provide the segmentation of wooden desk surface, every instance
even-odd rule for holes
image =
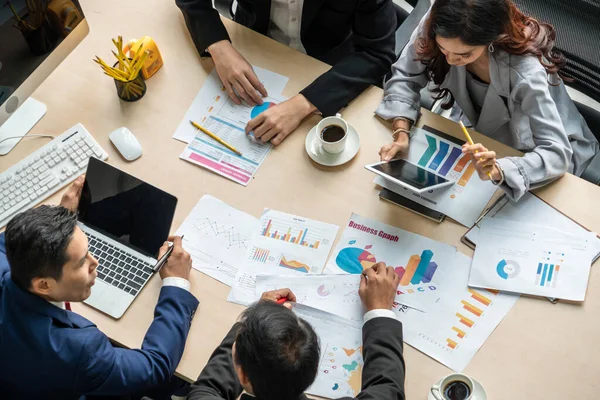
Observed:
[[[342,167],[328,168],[313,164],[304,150],[304,140],[308,130],[320,120],[316,115],[307,120],[281,145],[273,150],[252,182],[245,188],[177,158],[186,145],[170,138],[213,66],[210,60],[201,61],[190,39],[181,14],[172,1],[156,0],[81,0],[91,28],[90,35],[40,87],[33,96],[47,104],[48,113],[32,132],[59,134],[80,121],[109,153],[109,162],[177,196],[179,203],[172,230],[176,229],[202,196],[208,193],[258,217],[264,206],[344,226],[352,211],[455,246],[470,257],[473,252],[459,242],[465,228],[451,221],[438,224],[379,200],[372,175],[362,167],[377,160],[378,148],[390,140],[390,127],[373,116],[383,92],[375,87],[367,90],[344,111],[343,115],[359,132],[362,146],[355,159]],[[596,375],[600,367],[600,346],[595,345],[600,333],[600,279],[597,271],[592,271],[586,302],[580,305],[562,304],[553,305],[543,299],[522,298],[484,345],[465,371],[481,381],[491,399],[540,399],[595,398],[600,387]],[[177,374],[189,380],[196,378],[212,352],[243,308],[226,302],[228,287],[194,270],[191,279],[193,293],[201,300]],[[112,38],[120,34],[126,39],[150,34],[157,42],[165,60],[164,68],[148,82],[148,92],[140,102],[129,104],[118,101],[113,82],[91,61],[94,55],[109,58]],[[329,67],[321,63],[227,20],[226,24],[234,44],[251,63],[291,77],[284,94],[291,97]],[[110,337],[128,347],[139,347],[151,320],[160,285],[159,277],[154,277],[122,319],[116,321],[82,304],[73,305],[75,310],[98,325]],[[568,174],[552,185],[537,192],[540,197],[591,230],[600,232],[600,215],[595,211],[600,189]],[[408,399],[426,399],[428,387],[451,370],[408,346],[404,346],[407,368],[406,387]],[[109,142],[108,133],[120,126],[128,126],[141,142],[145,153],[139,160],[129,163],[123,160]],[[25,139],[8,156],[0,158],[0,172],[45,143],[45,139]],[[457,125],[425,111],[421,122],[462,137]],[[516,154],[513,150],[475,134],[476,138],[502,155]],[[48,199],[46,203],[58,203],[61,192]]]

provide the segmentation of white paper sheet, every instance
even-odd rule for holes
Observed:
[[[587,230],[534,195],[528,192],[517,202],[510,201],[506,196],[502,199],[486,214],[486,218],[500,218],[515,221],[520,221],[525,220],[529,223],[548,226],[565,232],[577,234],[586,234]],[[469,240],[476,245],[478,240],[480,230],[478,225],[474,225],[466,235]],[[600,240],[597,240],[597,248],[600,253]]]
[[[318,335],[321,352],[321,356],[318,373],[315,382],[307,389],[306,393],[327,398],[354,397],[359,393],[361,389],[363,363],[362,350],[362,323],[352,321],[312,308],[294,303],[293,310],[296,315],[309,323]]]
[[[246,253],[251,241],[251,237],[258,225],[258,218],[240,211],[209,195],[205,195],[196,205],[176,232],[177,235],[185,235],[183,242],[184,249],[189,252],[192,257],[194,268],[231,287],[240,266],[244,263]]]
[[[296,295],[297,303],[319,309],[353,321],[362,322],[365,312],[358,294],[360,282],[360,275],[320,275],[298,276],[258,275],[256,281],[255,301],[259,299],[264,292],[283,288],[289,288]]]
[[[456,371],[462,371],[468,364],[519,298],[518,295],[507,294],[468,288],[467,283],[471,259],[457,252],[454,258],[454,266],[441,297],[427,313],[423,313],[407,308],[403,308],[396,311],[399,319],[403,322],[404,341],[413,347],[452,369]]]
[[[462,155],[461,147],[464,142],[442,132],[435,134],[424,129],[412,128],[415,133],[410,140],[408,160],[446,177],[456,183],[452,186],[420,194],[412,191],[378,176],[375,179],[375,183],[414,201],[444,214],[465,226],[471,227],[475,222],[497,189],[491,182],[480,180],[468,155]]]
[[[273,210],[266,210],[262,215],[258,229],[256,229],[246,255],[246,260],[236,277],[227,300],[240,304],[247,305],[254,301],[255,295],[255,283],[257,274],[275,274],[280,275],[301,274],[312,274],[321,272],[333,245],[338,230],[337,226]]]
[[[389,266],[394,266],[396,273],[401,277],[398,294],[402,296],[402,303],[412,308],[427,312],[429,308],[439,297],[439,292],[444,289],[447,281],[447,276],[452,274],[454,256],[456,248],[353,213],[325,269],[326,274],[358,274],[378,262],[384,262]]]
[[[469,281],[470,286],[489,288],[513,292],[579,301],[584,301],[592,261],[597,253],[597,240],[595,234],[589,232],[573,234],[544,226],[496,218],[485,218],[479,223],[480,229]]]
[[[173,138],[188,143],[192,141],[196,134],[195,130],[188,121],[193,120],[200,123],[203,118],[207,118],[218,110],[220,105],[224,104],[228,100],[228,96],[215,69],[213,70],[206,80],[183,119],[174,133]],[[264,85],[270,97],[281,98],[281,94],[289,79],[289,78],[265,69],[253,66],[255,72],[260,80]]]

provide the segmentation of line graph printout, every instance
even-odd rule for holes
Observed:
[[[207,275],[225,284],[231,286],[238,271],[239,266],[243,264],[250,245],[250,240],[259,223],[257,218],[238,210],[219,200],[209,195],[204,195],[182,224],[177,231],[176,235],[185,235],[183,242],[183,248],[191,254],[194,268]]]

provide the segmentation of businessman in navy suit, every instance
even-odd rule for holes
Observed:
[[[147,332],[140,349],[115,348],[106,336],[91,322],[70,310],[70,302],[81,302],[89,296],[96,277],[97,260],[89,253],[87,237],[77,225],[76,209],[83,181],[81,177],[69,189],[61,201],[61,206],[43,206],[18,214],[8,224],[5,234],[0,235],[0,398],[5,399],[79,399],[85,396],[127,396],[147,392],[158,393],[174,381],[173,374],[181,358],[193,316],[199,302],[189,291],[190,255],[183,250],[179,236],[170,238],[175,247],[170,259],[160,272],[163,283],[155,310],[154,319]],[[161,255],[168,249],[166,241],[160,251]]]

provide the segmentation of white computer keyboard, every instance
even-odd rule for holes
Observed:
[[[94,157],[104,160],[109,156],[81,124],[77,124],[4,172],[0,176],[0,228],[4,227],[14,215],[36,205],[65,186],[69,184],[86,171],[89,158]]]

